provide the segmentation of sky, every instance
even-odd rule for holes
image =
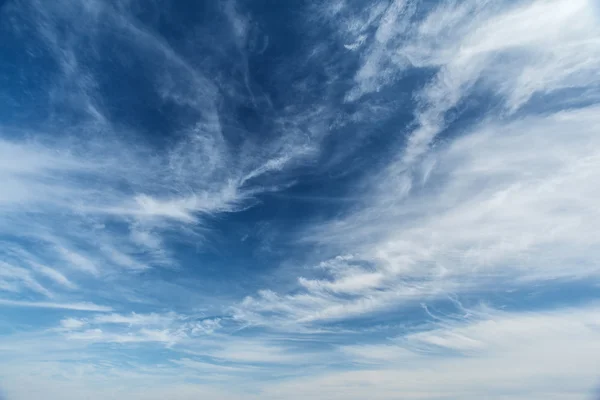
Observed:
[[[0,0],[0,396],[1,400],[316,399],[431,400],[462,399],[595,399],[600,387],[600,104],[600,5],[596,0],[185,0]]]

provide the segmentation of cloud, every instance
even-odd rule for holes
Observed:
[[[184,334],[167,330],[149,329],[144,328],[135,333],[129,334],[121,334],[108,332],[104,332],[103,330],[97,328],[81,331],[72,332],[66,335],[66,338],[70,340],[79,340],[97,343],[151,343],[156,342],[171,345],[181,340],[185,337]]]
[[[597,63],[598,43],[597,15],[590,11],[591,4],[585,0],[572,2],[558,0],[550,2],[521,2],[510,6],[481,1],[453,2],[435,7],[415,21],[415,2],[393,2],[384,10],[378,6],[364,11],[358,34],[369,29],[373,36],[362,54],[362,68],[373,68],[374,77],[395,76],[368,89],[374,83],[358,73],[350,101],[358,101],[358,96],[394,84],[407,68],[436,68],[437,73],[416,95],[415,129],[408,131],[405,145],[384,168],[371,174],[357,187],[370,194],[343,215],[308,229],[302,240],[319,245],[335,258],[325,262],[325,275],[316,273],[317,279],[300,277],[293,293],[281,293],[267,288],[234,307],[234,314],[241,320],[278,329],[297,329],[297,325],[315,325],[384,311],[423,299],[476,290],[491,290],[498,285],[520,285],[534,281],[582,279],[598,275],[595,239],[599,216],[593,203],[600,195],[588,182],[598,179],[598,107],[581,102],[578,106],[556,112],[553,93],[562,90],[596,91],[599,81],[588,69]],[[466,97],[484,92],[503,101],[474,126],[457,126],[445,114],[456,109]],[[547,108],[524,112],[532,96],[547,96]],[[458,129],[457,138],[431,146],[435,137],[448,129]],[[530,69],[546,71],[552,79],[525,76]],[[590,50],[574,56],[570,52],[583,46]]]
[[[591,394],[597,378],[593,366],[595,359],[589,350],[597,345],[598,331],[597,304],[592,303],[576,308],[566,308],[534,312],[505,312],[484,307],[462,311],[454,315],[442,315],[436,322],[419,327],[416,333],[409,331],[395,338],[368,344],[347,344],[339,347],[339,351],[346,357],[345,365],[353,365],[350,370],[320,373],[305,377],[285,379],[265,387],[261,394],[265,398],[287,397],[292,399],[312,396],[345,399],[358,399],[366,397],[380,399],[394,398],[399,392],[410,398],[427,399],[450,398],[479,398],[483,396],[493,399],[517,398],[525,399],[541,395],[556,399],[581,397]]]
[[[574,297],[562,292],[566,306],[518,304],[522,311],[478,307],[436,315],[426,304],[464,297],[485,301],[518,289],[530,293],[546,285],[593,283],[600,279],[598,241],[600,160],[599,109],[600,31],[592,0],[446,1],[385,0],[366,4],[345,0],[288,11],[298,18],[272,32],[260,30],[271,23],[253,15],[251,4],[228,1],[216,7],[215,23],[164,28],[176,15],[172,7],[150,1],[147,11],[134,1],[26,1],[12,2],[0,15],[31,57],[41,53],[48,79],[39,82],[43,106],[21,106],[33,114],[18,130],[7,121],[0,126],[0,306],[54,310],[23,328],[8,316],[0,322],[16,332],[3,336],[0,369],[12,398],[201,398],[396,398],[399,393],[408,398],[581,398],[592,385],[599,326],[597,303],[576,305]],[[277,253],[255,257],[255,236],[266,236]],[[214,244],[214,236],[232,234],[237,241]],[[296,207],[289,199],[311,199],[311,207]],[[300,30],[298,45],[287,48],[294,29]],[[234,216],[264,201],[260,209]],[[155,7],[161,18],[146,20]],[[279,197],[264,195],[293,188]],[[207,244],[219,249],[206,255]]]
[[[474,310],[470,319],[442,319],[437,327],[397,338],[384,345],[362,346],[350,346],[343,348],[356,362],[375,363],[381,368],[371,368],[369,373],[345,373],[322,379],[340,385],[352,379],[358,379],[363,390],[378,384],[391,390],[412,394],[415,398],[433,398],[442,393],[446,396],[476,397],[484,393],[492,398],[503,398],[508,391],[516,398],[528,398],[534,393],[546,393],[557,398],[577,393],[581,396],[590,393],[596,378],[590,368],[594,358],[587,355],[589,349],[596,345],[598,332],[597,304],[589,304],[580,308],[536,312],[508,313],[490,309]],[[392,380],[393,374],[405,377],[401,382]]]
[[[48,81],[39,84],[49,91],[46,105],[51,117],[32,115],[33,123],[16,129],[6,124],[0,127],[0,178],[4,184],[0,199],[0,232],[6,244],[20,252],[14,268],[22,268],[21,278],[0,283],[3,290],[15,295],[27,290],[45,297],[56,295],[68,300],[84,287],[96,287],[85,292],[89,299],[102,294],[94,282],[112,281],[115,288],[131,286],[128,279],[155,268],[176,267],[179,261],[169,245],[178,240],[200,246],[210,232],[209,221],[217,215],[241,211],[257,204],[259,195],[290,186],[289,170],[318,156],[319,141],[328,133],[326,121],[332,117],[324,106],[285,110],[273,114],[275,128],[271,140],[263,142],[236,120],[235,108],[226,104],[246,101],[240,99],[261,96],[249,86],[245,42],[250,22],[243,17],[233,2],[222,10],[236,38],[240,65],[246,69],[245,88],[240,89],[236,82],[223,81],[220,71],[212,66],[221,62],[221,49],[216,49],[201,63],[190,54],[172,46],[151,27],[138,22],[133,4],[119,1],[109,3],[94,1],[83,3],[66,0],[51,4],[33,0],[12,5],[3,10],[9,24],[8,31],[18,34],[21,25],[31,29],[31,36],[19,39],[41,48],[50,63]],[[163,132],[166,142],[158,151],[149,139],[152,131],[141,122],[132,124],[116,113],[101,70],[107,60],[124,56],[129,60],[115,65],[114,73],[122,78],[143,71],[149,91],[148,103],[172,108],[183,115],[181,124],[170,126]],[[103,55],[105,40],[117,44],[110,56]],[[241,132],[240,141],[232,138],[232,130]]]
[[[308,354],[293,354],[283,347],[252,340],[228,344],[230,338],[209,355],[241,363],[231,364],[189,356],[172,359],[168,365],[136,366],[131,369],[116,365],[104,366],[87,361],[76,366],[52,362],[44,364],[53,374],[71,372],[78,373],[79,381],[89,386],[110,384],[115,390],[124,390],[123,395],[130,394],[131,382],[146,382],[145,390],[148,394],[168,388],[172,394],[186,386],[180,381],[197,376],[199,371],[210,381],[186,387],[192,393],[198,393],[234,382],[246,391],[245,398],[252,398],[252,393],[260,393],[260,397],[267,399],[285,398],[298,399],[310,396],[346,399],[359,399],[368,396],[378,399],[385,399],[401,393],[412,398],[431,399],[446,397],[504,399],[508,397],[524,399],[541,395],[556,399],[581,397],[591,393],[597,381],[594,367],[596,360],[599,324],[597,303],[589,303],[580,306],[537,311],[507,312],[484,307],[465,309],[450,315],[441,315],[434,322],[383,341],[372,337],[370,344],[348,343],[319,352],[322,359],[311,359]],[[10,392],[19,393],[25,388],[19,384],[25,377],[31,377],[36,368],[22,361],[11,370],[3,371],[16,380],[8,380]],[[352,367],[337,371],[310,367],[302,375],[286,374],[283,364],[300,365],[304,362],[323,365],[336,361]],[[146,337],[130,336],[116,337],[124,343],[164,340],[163,334],[146,332]],[[60,384],[42,374],[40,383],[52,389]],[[248,363],[263,362],[259,367],[247,367]],[[266,374],[270,376],[269,381],[255,379]],[[85,333],[89,336],[101,333],[92,331]],[[253,376],[250,380],[241,379],[245,375]]]
[[[147,314],[133,313],[127,315],[112,313],[98,314],[85,319],[69,318],[63,319],[60,323],[60,327],[53,330],[60,333],[65,339],[83,342],[88,344],[107,343],[127,344],[144,343],[162,344],[170,348],[178,343],[183,349],[189,348],[189,342],[199,337],[205,337],[215,334],[221,327],[220,318],[194,318],[190,316],[180,315],[173,312],[162,313],[152,313]]]
[[[66,318],[68,319],[61,320],[60,323],[61,327],[67,330],[74,330],[82,328],[86,325],[86,321],[79,320],[72,318]]]
[[[53,294],[34,279],[31,273],[26,269],[13,266],[4,262],[0,262],[0,283],[2,286],[10,291],[16,292],[20,292],[22,286],[32,291],[43,295],[49,298],[53,297]]]
[[[193,370],[200,371],[207,374],[224,374],[241,372],[246,371],[247,368],[242,367],[226,366],[218,365],[210,363],[195,361],[188,358],[184,358],[179,360],[172,360],[173,363]]]
[[[319,266],[330,276],[325,279],[298,279],[299,294],[281,295],[267,290],[247,299],[237,308],[239,318],[266,324],[311,322],[345,318],[389,308],[424,298],[485,288],[499,281],[517,285],[533,280],[580,279],[598,274],[595,235],[600,220],[593,202],[600,194],[586,182],[599,178],[596,128],[600,122],[597,107],[591,107],[543,116],[530,117],[508,123],[484,122],[467,134],[433,153],[421,167],[426,168],[433,163],[425,181],[410,189],[414,193],[408,198],[397,197],[396,190],[404,179],[393,166],[373,179],[377,189],[370,203],[340,219],[311,230],[307,238],[341,251],[353,249],[354,255],[338,257]]]
[[[75,289],[77,287],[72,282],[61,273],[49,267],[43,265],[37,264],[33,264],[33,268],[40,274],[45,276],[55,282],[67,288],[71,289]]]
[[[246,339],[240,338],[227,341],[221,344],[217,343],[213,346],[205,351],[205,354],[210,356],[217,360],[229,362],[234,362],[242,364],[259,365],[271,364],[288,365],[297,365],[300,363],[305,363],[315,358],[315,354],[294,352],[290,347],[276,343],[270,340],[254,339]]]
[[[150,313],[152,314],[140,314],[132,313],[129,315],[113,314],[97,315],[93,321],[99,324],[123,324],[131,326],[140,325],[166,325],[174,322],[179,319],[183,318],[174,313],[162,314]]]
[[[416,129],[411,132],[402,156],[403,164],[410,165],[425,153],[434,138],[445,129],[445,114],[459,106],[466,96],[476,90],[487,90],[494,96],[501,96],[506,112],[513,113],[523,106],[535,95],[548,95],[561,90],[598,90],[599,81],[593,71],[598,68],[600,61],[599,39],[600,31],[597,27],[597,14],[592,11],[592,2],[585,0],[570,1],[564,0],[517,2],[510,6],[478,0],[445,3],[434,7],[422,20],[414,21],[416,1],[394,1],[383,13],[380,6],[365,10],[365,14],[376,12],[365,21],[365,27],[375,28],[363,57],[361,68],[355,77],[356,86],[347,99],[352,101],[367,93],[379,91],[396,83],[409,68],[437,68],[436,76],[415,96],[419,104],[415,113]]]
[[[103,306],[90,303],[61,303],[41,302],[37,302],[16,300],[0,299],[0,305],[11,307],[43,308],[82,311],[105,312],[113,311],[111,307]]]
[[[115,313],[100,314],[96,315],[92,318],[82,319],[69,318],[65,319],[60,322],[61,327],[71,331],[78,331],[85,327],[93,325],[110,327],[112,325],[121,325],[125,326],[129,329],[133,328],[137,329],[147,327],[166,327],[176,323],[184,323],[186,318],[171,312],[164,314],[151,313],[149,314],[142,314],[132,313],[128,315],[124,315]]]

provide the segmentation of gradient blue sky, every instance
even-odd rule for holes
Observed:
[[[0,0],[0,396],[7,400],[300,399],[590,399],[600,379],[600,9],[595,0],[334,0],[328,1],[280,0]]]

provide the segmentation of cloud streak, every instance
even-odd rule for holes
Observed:
[[[408,198],[399,197],[394,189],[407,181],[393,169],[384,172],[375,182],[382,183],[371,203],[345,217],[310,231],[308,238],[342,251],[353,251],[353,255],[340,256],[319,266],[330,275],[325,279],[298,279],[299,294],[280,295],[268,290],[248,299],[239,306],[240,317],[260,323],[274,324],[273,312],[289,323],[322,321],[349,317],[389,308],[417,300],[493,287],[498,281],[517,286],[526,282],[559,279],[584,279],[598,274],[595,234],[599,216],[592,203],[600,194],[586,182],[596,179],[599,156],[596,151],[597,108],[585,109],[529,118],[509,123],[486,122],[467,135],[431,154],[421,168],[429,168],[426,181],[409,190],[415,193]]]
[[[13,307],[39,308],[58,309],[79,311],[108,312],[112,311],[111,307],[93,304],[94,303],[63,303],[41,302],[25,301],[4,299],[0,299],[0,304],[4,306]]]

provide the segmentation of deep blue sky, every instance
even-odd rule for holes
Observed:
[[[391,0],[275,1],[8,0],[0,3],[0,391],[8,400],[59,399],[281,399],[475,399],[586,398],[597,384],[599,344],[599,188],[592,183],[600,180],[600,29],[598,7],[593,0],[446,1]]]

